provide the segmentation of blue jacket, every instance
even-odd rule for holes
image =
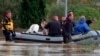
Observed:
[[[85,20],[80,19],[76,25],[75,25],[73,34],[77,34],[89,32],[90,30],[89,26],[87,25]]]

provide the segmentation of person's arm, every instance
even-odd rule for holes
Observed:
[[[84,30],[85,32],[89,32],[90,31],[90,27],[86,24],[85,26],[84,24]]]
[[[8,21],[4,19],[2,21],[2,25],[5,30],[7,30],[6,26],[4,26],[9,24],[7,24],[8,22]]]

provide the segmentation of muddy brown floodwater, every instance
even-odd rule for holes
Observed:
[[[68,45],[62,44],[58,44],[44,43],[0,43],[0,56],[100,56],[100,53],[99,49],[98,49],[94,51],[87,51],[87,52],[83,50],[86,49],[79,46],[80,45],[72,44],[66,44]]]
[[[100,46],[96,48],[95,49],[90,51],[86,51],[86,47],[83,47],[79,45],[71,43],[69,44],[59,44],[45,43],[36,43],[32,42],[34,43],[30,42],[32,43],[28,42],[22,42],[21,40],[21,43],[6,43],[1,41],[2,40],[4,40],[4,38],[2,34],[2,31],[0,31],[0,52],[0,56],[100,56]],[[20,32],[27,31],[22,29],[17,29],[16,31]]]

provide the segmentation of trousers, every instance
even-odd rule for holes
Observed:
[[[71,34],[69,33],[65,33],[61,34],[63,35],[63,41],[64,43],[68,43],[72,41]]]
[[[3,33],[5,37],[6,42],[7,41],[12,41],[12,38],[10,36],[10,31],[6,30],[3,30]]]

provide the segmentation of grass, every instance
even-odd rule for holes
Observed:
[[[91,26],[93,30],[100,30],[100,19],[94,19],[92,25]]]

